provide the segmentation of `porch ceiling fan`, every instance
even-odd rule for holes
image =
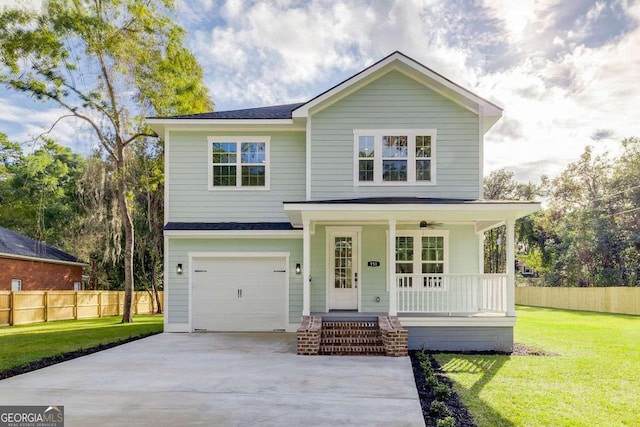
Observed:
[[[420,221],[419,226],[423,229],[430,228],[434,228],[439,226],[443,224],[442,222],[430,221],[422,220],[424,221]]]

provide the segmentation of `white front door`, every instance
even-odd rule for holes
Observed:
[[[358,286],[359,264],[359,249],[358,244],[359,236],[357,231],[343,231],[337,230],[328,232],[327,246],[327,256],[329,261],[328,266],[329,270],[327,273],[330,298],[329,309],[348,310],[358,310]]]

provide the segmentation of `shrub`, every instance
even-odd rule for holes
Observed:
[[[424,360],[420,362],[420,366],[422,369],[426,374],[433,373],[433,368],[432,368],[430,360]]]
[[[437,420],[436,427],[455,427],[455,420],[456,419],[451,416],[447,416],[447,417],[440,419]]]
[[[449,386],[445,384],[439,383],[434,388],[434,394],[436,398],[437,399],[441,400],[445,400],[447,398],[451,395],[451,390]]]
[[[436,387],[439,383],[439,382],[436,376],[432,373],[430,374],[425,375],[425,382],[428,388],[429,387]]]
[[[416,356],[420,362],[425,361],[423,360],[428,360],[428,356],[424,349],[422,349],[416,353]]]
[[[446,417],[451,415],[451,413],[449,409],[445,403],[439,400],[435,400],[431,403],[430,410],[430,414],[436,417]]]

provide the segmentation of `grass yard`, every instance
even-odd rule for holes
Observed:
[[[517,310],[518,319],[515,330],[515,341],[559,354],[559,356],[491,356],[440,354],[435,357],[449,378],[454,381],[454,388],[468,408],[479,426],[640,426],[640,316],[631,316],[527,307],[519,306]]]
[[[159,315],[137,315],[132,324],[120,324],[121,316],[114,317],[61,321],[14,326],[0,327],[0,372],[48,357],[90,348],[98,345],[112,343],[138,336],[161,332],[163,328],[163,317]]]

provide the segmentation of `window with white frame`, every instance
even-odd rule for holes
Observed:
[[[435,183],[435,146],[437,133],[435,129],[423,129],[419,130],[354,130],[355,144],[355,172],[354,180],[356,185],[405,184],[427,185]]]
[[[436,288],[442,287],[442,274],[447,272],[447,243],[448,233],[444,231],[420,231],[398,231],[395,244],[396,250],[395,271],[398,276],[398,287],[413,287],[419,282],[423,287]]]
[[[269,189],[270,137],[262,137],[250,136],[248,137],[209,137],[209,190],[228,189]]]
[[[11,290],[14,291],[21,291],[22,289],[22,280],[20,279],[12,279],[11,282]]]

